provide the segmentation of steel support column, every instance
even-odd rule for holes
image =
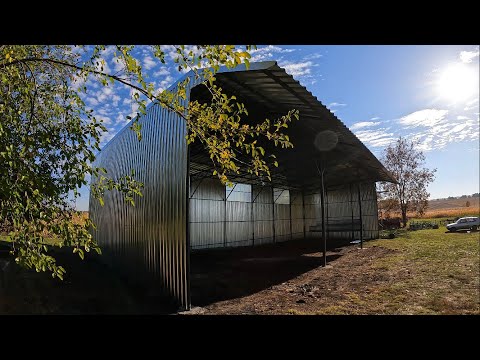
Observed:
[[[358,200],[359,204],[359,208],[360,226],[360,233],[361,249],[363,249],[363,226],[362,209],[361,194],[360,189],[360,185],[358,182],[357,184]]]

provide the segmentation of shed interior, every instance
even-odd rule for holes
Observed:
[[[258,245],[297,239],[317,238],[322,235],[313,228],[321,224],[321,169],[325,169],[324,173],[326,216],[327,223],[353,221],[362,217],[364,239],[374,238],[378,235],[375,181],[392,181],[392,178],[382,165],[354,134],[303,86],[275,64],[266,69],[232,72],[223,72],[216,75],[218,85],[228,94],[235,95],[239,101],[244,103],[249,113],[249,121],[277,118],[292,109],[300,110],[300,120],[292,122],[286,131],[294,145],[293,149],[276,148],[270,143],[258,142],[267,152],[276,154],[279,166],[271,167],[272,182],[247,173],[231,174],[230,178],[235,184],[231,188],[223,186],[214,175],[211,161],[207,152],[199,142],[190,145],[189,173],[190,177],[189,212],[189,237],[191,250],[210,248]],[[198,85],[191,89],[190,99],[208,103],[210,95],[205,86]],[[323,138],[319,136],[326,130],[334,132],[338,141],[330,151],[321,151]],[[352,240],[360,237],[360,231],[330,232],[329,238],[342,238]]]

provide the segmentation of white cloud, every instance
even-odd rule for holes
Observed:
[[[251,56],[252,55],[262,53],[289,53],[295,51],[295,49],[288,49],[282,48],[278,46],[273,45],[269,45],[264,47],[259,47],[256,49],[250,51]]]
[[[107,99],[113,94],[113,90],[111,87],[107,86],[103,86],[102,88],[94,93],[98,101],[99,102],[103,102]]]
[[[328,107],[342,107],[348,105],[344,103],[331,102],[333,103],[328,104]]]
[[[457,133],[461,131],[467,127],[469,125],[466,123],[462,124],[460,124],[453,127],[450,131],[452,133]]]
[[[144,68],[147,70],[151,70],[154,66],[155,68],[156,63],[154,59],[150,56],[148,54],[145,58],[144,56],[143,62]]]
[[[466,102],[466,105],[472,105],[479,102],[479,98],[477,97],[475,98],[473,98],[473,99]]]
[[[116,125],[121,124],[119,125],[123,126],[129,122],[130,120],[125,117],[127,116],[122,113],[119,113],[116,118],[116,122],[115,123]]]
[[[108,125],[112,124],[112,122],[111,118],[106,116],[96,115],[97,120],[101,120],[102,121],[104,125]]]
[[[124,71],[125,67],[123,60],[117,58],[113,61],[114,69],[116,73]]]
[[[160,82],[158,88],[159,90],[163,90],[167,88],[174,82],[174,78],[172,76],[168,75],[165,79]]]
[[[443,122],[444,118],[448,114],[448,110],[424,109],[425,110],[420,110],[405,116],[399,119],[399,122],[407,128],[411,128],[420,126],[431,127],[435,126]]]
[[[314,64],[310,61],[306,61],[308,62],[296,63],[289,63],[282,66],[286,71],[289,74],[295,77],[296,76],[300,76],[308,74],[310,74],[312,65]]]
[[[120,96],[114,94],[112,97],[112,100],[113,104],[115,107],[119,105],[119,102],[121,98],[120,97]]]
[[[109,114],[109,112],[105,109],[107,108],[102,108],[97,111],[98,113],[98,114],[102,115],[106,115],[105,116]]]
[[[357,131],[355,134],[359,139],[367,145],[374,147],[383,147],[387,146],[391,143],[397,139],[392,132],[387,132],[388,128],[384,129],[370,130],[365,130]]]
[[[377,116],[373,117],[369,120],[373,121],[378,120],[381,118]]]
[[[446,147],[450,143],[457,142],[478,140],[479,136],[478,127],[478,122],[466,118],[465,116],[459,115],[456,120],[452,119],[436,126],[428,127],[421,131],[408,134],[405,136],[417,140],[420,142],[418,148],[423,151],[428,151],[441,149]],[[457,121],[461,119],[461,123]]]
[[[354,130],[367,127],[372,127],[377,125],[381,123],[379,122],[359,122],[354,124],[349,128],[352,130]]]
[[[90,106],[92,107],[98,105],[99,103],[97,99],[93,97],[87,97],[85,102]]]
[[[159,68],[161,69],[153,73],[153,77],[165,76],[170,75],[170,74],[169,70],[165,67],[161,67],[163,68]]]
[[[460,58],[463,63],[468,63],[472,62],[474,58],[479,57],[480,53],[478,48],[478,46],[476,51],[461,51],[459,55]]]
[[[477,103],[479,102],[479,98],[477,97],[471,100],[466,102],[466,107],[462,110],[467,111],[474,109],[478,109],[479,107],[479,105]]]
[[[314,54],[310,54],[304,57],[304,60],[312,60],[317,59],[323,56],[324,55],[322,55],[318,53],[312,53]]]
[[[102,132],[101,136],[100,137],[100,146],[102,147],[115,136],[117,132],[115,129],[109,128],[106,132]]]
[[[103,50],[101,52],[102,57],[104,57],[105,58],[110,56],[113,55],[113,54],[116,49],[117,48],[113,45],[108,45],[110,46],[105,46],[107,47]]]
[[[251,50],[250,52],[251,58],[250,57],[250,62],[262,61],[266,60],[271,59],[273,58],[274,54],[285,53],[290,53],[296,50],[297,49],[287,49],[272,45],[269,45],[264,47],[260,47],[255,50]]]

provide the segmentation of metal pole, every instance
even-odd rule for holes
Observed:
[[[302,202],[303,224],[303,229],[304,239],[306,239],[306,231],[305,214],[305,198],[304,191],[302,188]]]
[[[224,247],[226,247],[227,239],[226,240],[227,231],[226,227],[227,217],[227,196],[225,191],[224,213],[224,236],[223,243]]]
[[[325,212],[325,196],[324,191],[325,193],[324,184],[324,170],[322,167],[321,172],[321,205],[322,225],[322,239],[323,245],[322,243],[323,251],[323,266],[326,266],[326,233]]]
[[[271,189],[272,199],[272,221],[273,227],[272,225],[273,233],[273,243],[276,243],[275,230],[275,211],[274,209],[275,205],[274,192],[274,188],[272,185]]]
[[[292,217],[292,200],[290,192],[290,189],[289,191],[289,209],[290,227],[290,240],[294,239],[293,238]]]
[[[361,184],[357,183],[358,196],[359,206],[360,228],[360,235],[361,245],[361,249],[363,249],[363,226],[362,211],[361,196],[360,189],[360,185]]]
[[[191,281],[190,270],[190,246],[191,241],[190,236],[191,232],[190,225],[190,198],[188,195],[186,198],[186,219],[185,230],[186,228],[185,237],[185,257],[186,255],[185,264],[185,281],[184,304],[186,310],[191,310],[191,302],[190,285]],[[189,193],[190,191],[191,182],[190,175],[190,146],[187,146],[187,165],[186,184],[186,188]]]
[[[254,217],[254,202],[255,200],[253,192],[253,190],[254,188],[252,184],[251,189],[252,187],[251,196],[251,214],[252,232],[252,246],[254,246],[255,238],[255,231],[254,226],[255,222]]]
[[[349,185],[350,195],[351,214],[352,234],[352,239],[350,240],[354,241],[355,240],[354,233],[355,232],[354,225],[354,219],[353,202],[352,186],[351,182]]]

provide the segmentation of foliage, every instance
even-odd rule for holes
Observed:
[[[79,197],[79,187],[87,185],[90,177],[97,179],[91,187],[92,194],[102,204],[105,191],[118,191],[124,194],[125,200],[134,206],[136,198],[140,196],[143,185],[135,180],[134,172],[115,179],[109,177],[105,169],[92,167],[96,153],[100,148],[100,135],[107,130],[104,125],[85,104],[81,97],[88,91],[90,84],[97,82],[107,87],[119,82],[133,89],[132,98],[138,105],[138,112],[130,127],[141,141],[141,128],[137,119],[145,113],[148,100],[179,114],[186,121],[188,130],[187,142],[200,141],[209,153],[213,163],[214,173],[224,183],[229,183],[228,176],[241,170],[270,178],[270,166],[277,166],[274,155],[257,146],[257,140],[262,137],[280,147],[293,147],[288,137],[282,132],[293,118],[298,118],[298,111],[293,110],[278,119],[266,120],[255,125],[246,123],[247,109],[233,96],[226,95],[221,88],[215,85],[215,75],[222,65],[231,68],[243,63],[249,67],[249,45],[243,51],[229,45],[175,46],[177,56],[174,60],[179,72],[191,69],[212,95],[211,102],[201,104],[193,100],[186,108],[188,77],[173,90],[160,91],[146,81],[146,75],[134,53],[135,46],[113,46],[113,59],[123,66],[123,75],[108,72],[102,55],[106,46],[30,46],[0,46],[0,166],[2,173],[0,180],[0,225],[13,245],[13,253],[18,264],[41,271],[49,271],[61,279],[65,271],[47,251],[53,237],[57,246],[68,246],[83,259],[84,253],[94,250],[100,253],[100,248],[90,234],[90,228],[95,226],[88,217],[83,224],[71,220],[79,215],[68,199]],[[159,64],[167,64],[166,52],[163,46],[151,46],[150,50]]]
[[[383,164],[397,179],[398,183],[381,183],[380,188],[384,193],[385,198],[390,199],[388,205],[391,207],[387,210],[399,210],[402,215],[403,226],[406,226],[407,220],[407,211],[413,211],[420,216],[427,210],[429,194],[426,189],[429,183],[433,182],[436,169],[430,170],[426,168],[422,167],[425,161],[425,157],[423,153],[416,148],[416,142],[400,137],[396,142],[385,149],[382,159]]]

